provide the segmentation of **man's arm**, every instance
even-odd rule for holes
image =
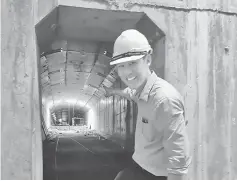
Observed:
[[[131,95],[129,91],[131,90],[128,88],[122,89],[124,90],[119,89],[115,89],[104,87],[104,88],[106,92],[106,96],[108,97],[114,95],[118,95],[122,97],[126,97],[124,98],[131,100]]]
[[[167,154],[169,163],[168,168],[168,180],[178,180],[187,179],[186,176],[188,172],[188,168],[191,162],[191,160],[189,144],[185,121],[183,114],[183,110],[180,105],[179,109],[179,103],[172,100],[165,99],[157,105],[156,112],[158,121],[156,128],[162,126],[163,132],[163,142],[165,153]]]

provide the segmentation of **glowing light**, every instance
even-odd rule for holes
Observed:
[[[87,112],[87,123],[88,125],[86,126],[91,127],[91,129],[96,129],[96,115],[94,109],[93,108],[91,109]]]
[[[46,115],[45,124],[47,129],[50,127],[51,119],[50,113],[50,109],[46,106]]]
[[[110,104],[114,101],[110,98],[109,99],[105,100],[107,99],[102,99],[101,98],[100,103],[104,105],[105,104]]]
[[[101,104],[105,104],[106,102],[103,98],[100,102]]]
[[[110,104],[114,101],[110,98],[107,102],[109,103],[107,104]]]
[[[91,106],[87,104],[88,105],[84,105],[87,103],[84,101],[83,101],[76,99],[72,99],[73,98],[69,99],[64,99],[48,100],[44,99],[45,102],[46,100],[46,107],[45,105],[46,112],[46,116],[45,123],[47,128],[50,129],[48,128],[52,125],[50,124],[51,122],[51,116],[50,109],[54,106],[55,106],[65,103],[77,105],[83,107],[85,106],[86,109],[91,110]]]
[[[76,99],[59,99],[55,100],[54,101],[52,100],[48,101],[48,105],[50,109],[52,106],[56,106],[63,103],[73,104],[77,104],[76,105],[84,107],[86,103],[87,102]],[[88,109],[90,108],[87,104],[86,107]]]

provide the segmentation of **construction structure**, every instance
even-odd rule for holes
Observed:
[[[2,69],[1,128],[1,179],[42,179],[43,172],[42,143],[47,135],[47,130],[57,119],[71,125],[73,118],[82,115],[88,127],[109,139],[113,140],[127,149],[131,149],[136,119],[136,104],[118,96],[104,97],[103,86],[124,88],[115,71],[109,64],[115,38],[124,30],[131,28],[141,31],[149,40],[154,50],[152,68],[156,73],[176,87],[184,97],[186,113],[186,118],[189,122],[188,127],[192,151],[193,159],[189,174],[189,179],[237,179],[237,142],[233,140],[237,139],[237,10],[237,0],[231,0],[169,0],[66,0],[25,0],[21,1],[7,0],[1,0],[1,23],[2,56],[1,65]]]

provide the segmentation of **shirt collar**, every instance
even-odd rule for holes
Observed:
[[[141,99],[147,102],[148,101],[148,97],[152,88],[154,84],[157,79],[157,76],[155,72],[153,71],[152,70],[152,74],[149,76],[145,85],[141,92],[137,92],[136,95],[137,98],[140,99]]]

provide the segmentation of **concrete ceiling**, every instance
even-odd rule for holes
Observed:
[[[41,67],[41,82],[42,96],[44,100],[52,100],[53,106],[57,106],[66,102],[78,106],[84,111],[88,110],[88,105],[97,101],[105,94],[102,85],[109,87],[116,81],[117,77],[116,73],[109,64],[110,59],[112,55],[113,43],[118,35],[124,30],[132,28],[143,31],[144,25],[152,27],[146,36],[152,40],[161,36],[160,32],[154,24],[144,13],[120,11],[114,11],[93,9],[65,6],[59,6],[43,19],[36,27],[36,32],[38,41],[39,51],[41,55],[40,61]]]
[[[136,23],[140,20],[144,13],[138,12],[116,11],[96,9],[82,8],[78,7],[64,6],[58,6],[36,26],[36,30],[38,35],[38,42],[41,47],[41,52],[50,49],[50,43],[58,39],[64,39],[81,40],[101,42],[113,42],[120,33],[124,30],[136,27]]]

